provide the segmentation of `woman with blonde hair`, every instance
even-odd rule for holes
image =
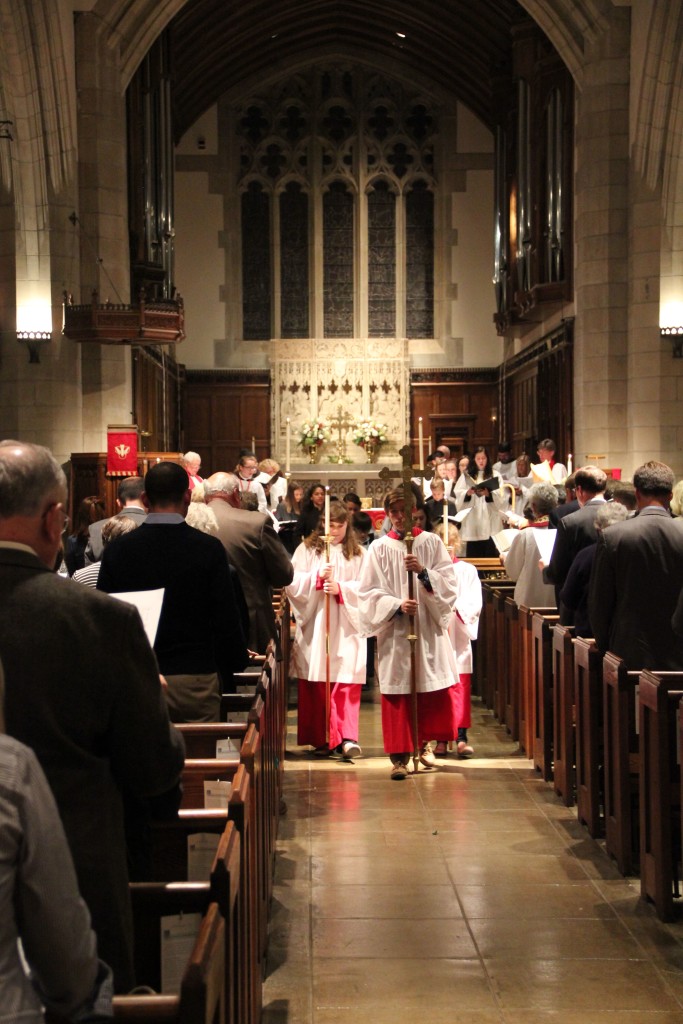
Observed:
[[[298,744],[312,745],[319,756],[327,756],[333,750],[348,759],[359,756],[358,730],[361,690],[366,678],[366,640],[360,637],[357,610],[358,582],[365,554],[351,528],[349,511],[337,500],[330,503],[330,559],[326,559],[323,523],[297,547],[293,557],[294,578],[286,589],[296,620],[296,634],[291,658],[298,678]],[[329,637],[329,677],[331,684],[329,743],[326,743],[326,692],[328,633]]]

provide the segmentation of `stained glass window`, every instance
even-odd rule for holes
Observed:
[[[344,182],[338,181],[332,183],[323,197],[323,309],[325,337],[353,337],[354,283],[353,195],[348,191]]]
[[[308,222],[308,197],[298,183],[290,182],[279,198],[280,206],[280,270],[281,292],[281,337],[286,338],[306,338],[309,334],[309,245]]]
[[[434,337],[434,212],[433,195],[425,182],[417,181],[406,196],[406,248],[407,254],[406,277],[406,334],[408,338],[423,338]]]
[[[246,340],[268,340],[271,336],[271,239],[269,197],[258,183],[252,182],[242,196],[241,208],[242,220],[242,281],[243,335]]]
[[[377,181],[367,197],[368,207],[368,332],[370,337],[389,337],[395,335],[396,327],[396,198],[385,181]]]

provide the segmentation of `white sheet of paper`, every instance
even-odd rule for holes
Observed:
[[[204,807],[207,809],[228,809],[232,786],[229,781],[215,780],[204,780]]]
[[[226,737],[217,741],[216,746],[216,759],[239,760],[239,747],[231,737]]]
[[[188,836],[187,842],[188,852],[188,881],[197,882],[205,882],[209,879],[220,838],[219,833],[196,833]]]
[[[467,507],[469,508],[464,508],[453,517],[455,522],[462,523],[467,516],[471,511],[471,507]]]
[[[174,994],[179,992],[183,974],[197,938],[202,918],[201,913],[161,916],[161,990],[163,994]]]
[[[509,528],[492,535],[492,539],[498,550],[501,554],[508,551],[514,540],[519,534],[520,530]]]
[[[227,714],[226,721],[230,723],[248,723],[249,711],[229,711]]]
[[[534,536],[541,558],[546,566],[550,563],[555,541],[557,534],[557,530],[545,529],[534,529],[532,526]]]
[[[165,590],[161,588],[156,590],[114,593],[109,595],[123,601],[135,605],[140,613],[145,631],[151,646],[154,646]]]

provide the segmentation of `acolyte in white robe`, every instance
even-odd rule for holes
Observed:
[[[473,670],[472,647],[471,641],[477,639],[480,614],[482,607],[482,588],[476,568],[470,563],[459,560],[453,563],[453,570],[457,581],[458,595],[449,626],[449,633],[456,655],[458,672],[471,674]]]
[[[325,563],[325,554],[301,543],[293,554],[293,582],[285,588],[296,619],[296,630],[292,653],[293,668],[298,678],[323,682],[326,678],[326,619],[324,590],[316,590],[316,580]],[[334,580],[339,583],[343,601],[338,601],[336,595],[330,595],[330,678],[333,683],[364,684],[366,679],[367,641],[360,635],[360,624],[357,607],[358,581],[363,563],[366,557],[365,550],[347,561],[339,545],[331,544],[330,561],[334,569]]]
[[[454,496],[458,513],[466,508],[471,510],[462,523],[461,536],[463,541],[476,541],[487,540],[494,534],[498,533],[504,527],[501,514],[509,509],[509,490],[500,487],[491,493],[492,501],[488,501],[485,496],[467,495],[467,491],[471,485],[464,473],[457,481]],[[483,474],[479,472],[478,479],[481,483],[484,479]],[[501,484],[502,479],[498,477]]]
[[[358,604],[362,630],[365,636],[377,635],[379,684],[382,694],[409,694],[411,690],[411,669],[410,644],[408,637],[410,617],[398,612],[402,602],[408,598],[408,573],[405,568],[406,544],[402,541],[385,535],[370,546],[361,574]],[[448,633],[448,627],[457,596],[457,584],[448,552],[440,538],[424,531],[414,538],[413,553],[427,569],[433,592],[429,592],[414,573],[414,595],[418,603],[418,612],[414,619],[418,638],[416,645],[417,692],[437,691],[454,685],[458,678],[454,652]]]

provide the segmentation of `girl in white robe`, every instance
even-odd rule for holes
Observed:
[[[470,461],[468,470],[458,478],[455,490],[455,499],[458,512],[469,510],[462,524],[461,534],[466,546],[467,557],[497,557],[498,551],[491,537],[503,528],[502,514],[509,509],[508,490],[501,487],[502,480],[498,474],[494,475],[486,447],[479,447]],[[492,491],[482,488],[477,488],[477,484],[497,476],[499,487]]]
[[[453,569],[457,581],[458,595],[449,627],[449,635],[455,651],[459,677],[458,698],[456,703],[457,751],[461,757],[469,757],[475,752],[467,738],[467,730],[471,725],[471,683],[473,667],[472,641],[477,639],[479,622],[482,605],[482,589],[477,570],[472,564],[461,560],[457,557],[461,546],[460,533],[456,527],[449,526],[448,548],[453,560]],[[444,756],[447,752],[447,743],[438,743],[434,754]]]
[[[403,491],[399,489],[387,495],[385,506],[392,523],[392,530],[371,545],[360,576],[359,611],[364,634],[377,636],[384,747],[392,762],[392,778],[403,779],[407,776],[410,753],[417,745],[423,765],[430,768],[436,761],[428,741],[453,738],[455,727],[455,693],[458,676],[454,653],[448,634],[448,626],[457,595],[456,582],[448,552],[438,536],[415,528],[412,554],[408,555],[403,536],[407,526]],[[413,737],[411,703],[411,644],[408,640],[412,615],[418,640],[415,645],[418,721],[418,737]],[[408,572],[414,572],[414,599],[409,599]]]
[[[324,756],[336,750],[347,760],[362,753],[357,740],[361,690],[366,678],[366,640],[360,636],[357,609],[358,580],[365,555],[350,526],[350,515],[341,503],[333,501],[330,507],[330,562],[326,562],[322,529],[315,531],[298,546],[293,557],[294,578],[286,589],[296,620],[296,631],[291,660],[298,679],[298,744],[314,746],[316,754]],[[331,700],[330,704],[329,745],[325,743],[326,681],[326,601],[329,601]]]

